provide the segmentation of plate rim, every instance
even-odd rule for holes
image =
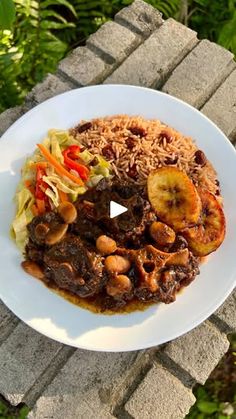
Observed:
[[[75,95],[83,90],[101,90],[113,88],[124,89],[145,90],[156,94],[162,96],[168,97],[176,103],[180,103],[186,107],[190,108],[192,111],[196,112],[219,132],[224,139],[225,145],[230,146],[231,149],[236,157],[236,149],[220,128],[210,119],[199,110],[186,102],[167,93],[157,90],[145,87],[132,85],[120,84],[100,84],[89,86],[79,87],[56,95],[38,104],[21,116],[6,130],[0,138],[0,141],[9,135],[12,129],[16,129],[19,124],[24,124],[25,119],[38,112],[39,106],[42,110],[45,105],[51,102],[53,103],[57,97]],[[142,345],[132,347],[132,345],[124,349],[110,349],[99,347],[99,349],[85,345],[80,344],[79,347],[76,343],[70,342],[66,339],[61,338],[61,339],[55,337],[53,333],[42,331],[42,328],[31,325],[29,320],[27,321],[22,317],[20,316],[7,305],[2,297],[2,293],[0,289],[0,293],[2,300],[13,313],[25,323],[34,330],[52,339],[65,344],[79,348],[93,351],[110,352],[116,352],[120,351],[125,352],[153,347],[173,340],[185,334],[194,329],[203,322],[218,309],[232,292],[236,285],[236,275],[230,286],[221,298],[218,298],[218,302],[208,307],[202,315],[190,322],[188,327],[181,333],[172,334],[169,340],[165,339],[155,342],[155,338],[150,340]]]

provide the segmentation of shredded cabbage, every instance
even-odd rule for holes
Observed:
[[[25,246],[27,242],[27,231],[26,227],[29,222],[33,219],[33,215],[31,209],[31,207],[34,201],[34,197],[28,189],[24,187],[20,191],[16,193],[15,199],[17,211],[14,219],[12,223],[11,230],[12,235],[15,240],[17,245],[21,249],[19,250],[24,250]]]

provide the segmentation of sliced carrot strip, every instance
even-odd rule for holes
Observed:
[[[36,169],[38,167],[46,169],[48,167],[48,163],[46,162],[37,162],[35,163],[31,163],[31,168]]]
[[[28,178],[26,181],[25,179],[25,183],[24,181],[26,188],[27,186],[27,188],[31,186],[31,182]]]
[[[31,208],[33,215],[35,216],[39,215],[39,212],[37,207],[34,203]]]
[[[41,199],[36,199],[36,201],[38,212],[40,215],[45,213],[45,201]]]
[[[25,183],[26,188],[34,195],[35,194],[35,190],[33,186],[32,185],[31,181],[29,180],[25,180],[24,185]]]
[[[64,192],[59,189],[58,188],[58,192],[60,199],[61,202],[65,202],[68,201],[68,195]]]
[[[65,169],[54,157],[47,149],[46,147],[41,144],[37,144],[41,152],[46,159],[54,168],[57,173],[62,176],[65,176],[77,184],[81,186],[84,185],[83,181],[78,177],[74,175]]]

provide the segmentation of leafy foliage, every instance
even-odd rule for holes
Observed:
[[[71,49],[84,43],[89,34],[97,30],[100,25],[109,20],[122,8],[130,4],[133,0],[0,0],[0,112],[9,107],[19,104],[30,89],[44,77],[47,72],[53,72],[56,68],[59,60]],[[160,10],[165,18],[172,16],[196,30],[201,38],[207,38],[220,44],[236,53],[236,0],[145,0],[150,4]]]
[[[6,402],[2,400],[0,400],[0,419],[26,419],[29,412],[29,408],[26,406],[25,405],[21,407],[20,408],[11,406]]]
[[[42,79],[45,74],[50,71],[54,71],[58,62],[65,54],[68,48],[68,44],[62,41],[55,33],[66,28],[74,28],[75,22],[70,22],[60,13],[56,10],[59,4],[64,10],[68,9],[72,15],[76,16],[76,13],[72,5],[66,0],[14,0],[16,15],[14,26],[11,30],[4,30],[5,24],[1,25],[0,46],[0,71],[2,76],[0,82],[0,111],[8,107],[19,103],[29,89]],[[9,15],[6,21],[10,22],[11,13],[9,8]]]

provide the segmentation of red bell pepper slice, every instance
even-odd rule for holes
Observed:
[[[45,190],[46,190],[48,186],[43,180],[43,176],[46,174],[44,169],[38,165],[36,168],[36,177],[35,194],[35,198],[41,200],[47,200],[47,195],[46,197]]]
[[[87,180],[89,176],[89,170],[86,166],[79,163],[75,160],[78,158],[78,154],[80,151],[80,147],[76,145],[71,145],[66,149],[62,152],[64,159],[64,164],[65,164],[67,168],[74,170],[78,173],[82,180]]]

